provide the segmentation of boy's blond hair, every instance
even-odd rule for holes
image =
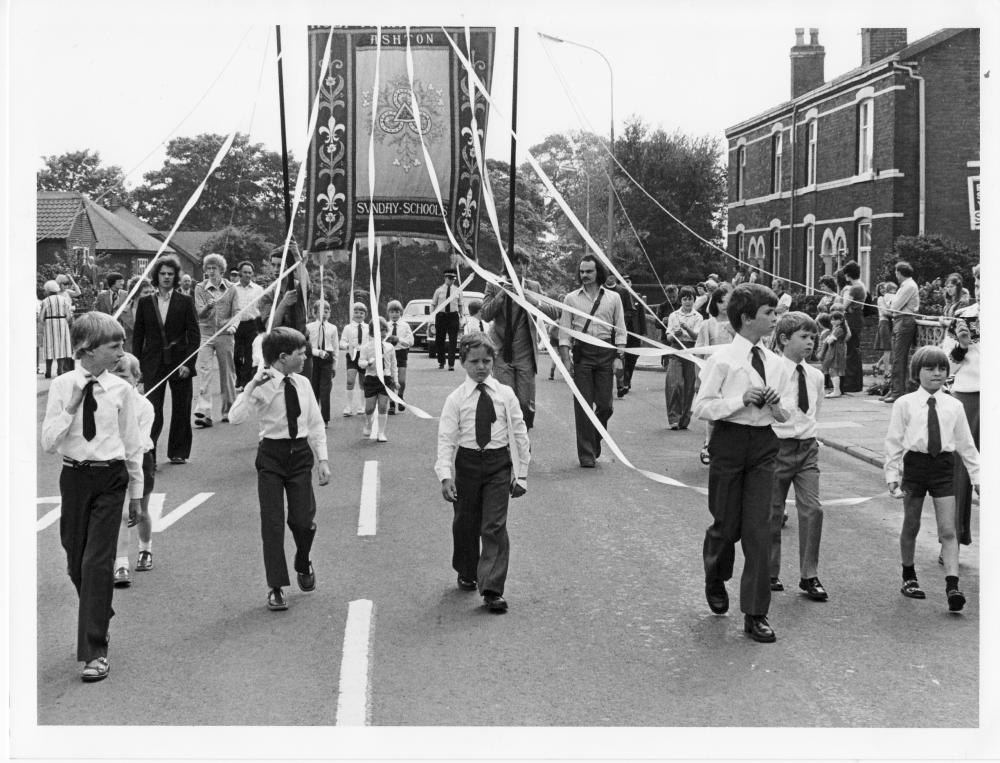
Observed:
[[[125,352],[116,365],[116,369],[128,370],[135,382],[141,381],[141,365],[137,357],[131,353]]]
[[[73,357],[78,359],[83,357],[84,353],[109,342],[124,341],[124,330],[121,324],[109,315],[98,311],[89,311],[75,318],[70,328],[71,342],[73,350]]]

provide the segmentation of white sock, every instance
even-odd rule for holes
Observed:
[[[387,429],[388,413],[380,413],[378,417],[379,421],[379,434],[385,436]]]
[[[128,569],[130,565],[129,559],[128,555],[123,557],[117,557],[114,564],[115,569],[124,568]]]
[[[151,552],[151,539],[148,541],[144,542],[140,540],[139,545],[139,551],[147,551]]]

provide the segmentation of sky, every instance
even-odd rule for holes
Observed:
[[[30,103],[30,114],[22,116],[31,157],[36,170],[42,157],[84,148],[99,151],[105,163],[121,166],[131,187],[141,182],[143,173],[161,166],[169,137],[239,129],[272,150],[280,150],[274,23],[281,22],[289,148],[301,157],[307,119],[306,32],[307,23],[437,23],[490,25],[497,27],[493,90],[499,110],[491,115],[486,151],[489,157],[508,160],[514,24],[520,27],[518,122],[520,163],[525,149],[554,133],[585,129],[607,136],[611,119],[608,62],[613,70],[615,131],[620,134],[627,119],[637,117],[654,127],[722,138],[725,128],[789,98],[789,52],[796,27],[817,27],[826,52],[825,71],[828,80],[860,64],[860,25],[906,26],[911,42],[943,26],[976,25],[981,14],[917,2],[881,10],[847,3],[835,13],[782,4],[670,3],[617,2],[614,6],[554,3],[548,12],[516,4],[503,19],[455,13],[408,18],[412,11],[375,17],[336,17],[336,4],[295,3],[293,13],[268,3],[240,3],[241,12],[219,12],[238,7],[233,2],[213,4],[210,10],[188,0],[170,5],[173,11],[136,14],[115,2],[12,1],[14,102]],[[573,44],[542,41],[539,32],[597,48],[607,59]]]

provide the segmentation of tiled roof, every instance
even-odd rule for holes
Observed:
[[[70,235],[72,228],[82,204],[82,195],[76,192],[41,191],[37,193],[36,210],[36,237],[40,239],[65,239]]]
[[[117,216],[121,218],[133,226],[151,235],[156,234],[156,229],[151,225],[141,219],[125,207],[120,206],[110,210]]]
[[[87,199],[86,201],[87,211],[97,239],[96,250],[113,251],[148,252],[156,253],[162,244],[146,232],[122,217]],[[165,251],[172,252],[169,246]]]
[[[175,232],[171,239],[171,244],[174,244],[198,263],[202,261],[203,255],[201,249],[204,244],[218,233],[217,231],[184,231],[180,230]],[[165,238],[169,230],[160,234],[161,239]]]

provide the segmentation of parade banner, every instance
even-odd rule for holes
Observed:
[[[416,68],[412,89],[406,67],[407,31],[403,28],[334,27],[328,73],[322,83],[316,80],[331,27],[309,27],[310,101],[318,95],[320,113],[308,154],[308,195],[307,248],[310,252],[350,249],[356,231],[366,231],[369,208],[374,212],[376,234],[447,239],[446,224],[468,257],[476,258],[482,179],[472,137],[473,114],[480,142],[485,140],[487,105],[483,97],[473,98],[465,67],[440,27],[411,27],[408,34]],[[449,30],[461,43],[462,54],[470,58],[481,81],[490,87],[495,33],[492,28],[472,28],[467,47],[463,28]],[[375,196],[369,202],[367,149],[374,122],[375,144]],[[434,162],[430,169],[425,162],[410,93],[419,101],[420,130]],[[443,193],[443,216],[427,172],[432,171]],[[380,69],[378,93],[373,93],[376,60]]]

